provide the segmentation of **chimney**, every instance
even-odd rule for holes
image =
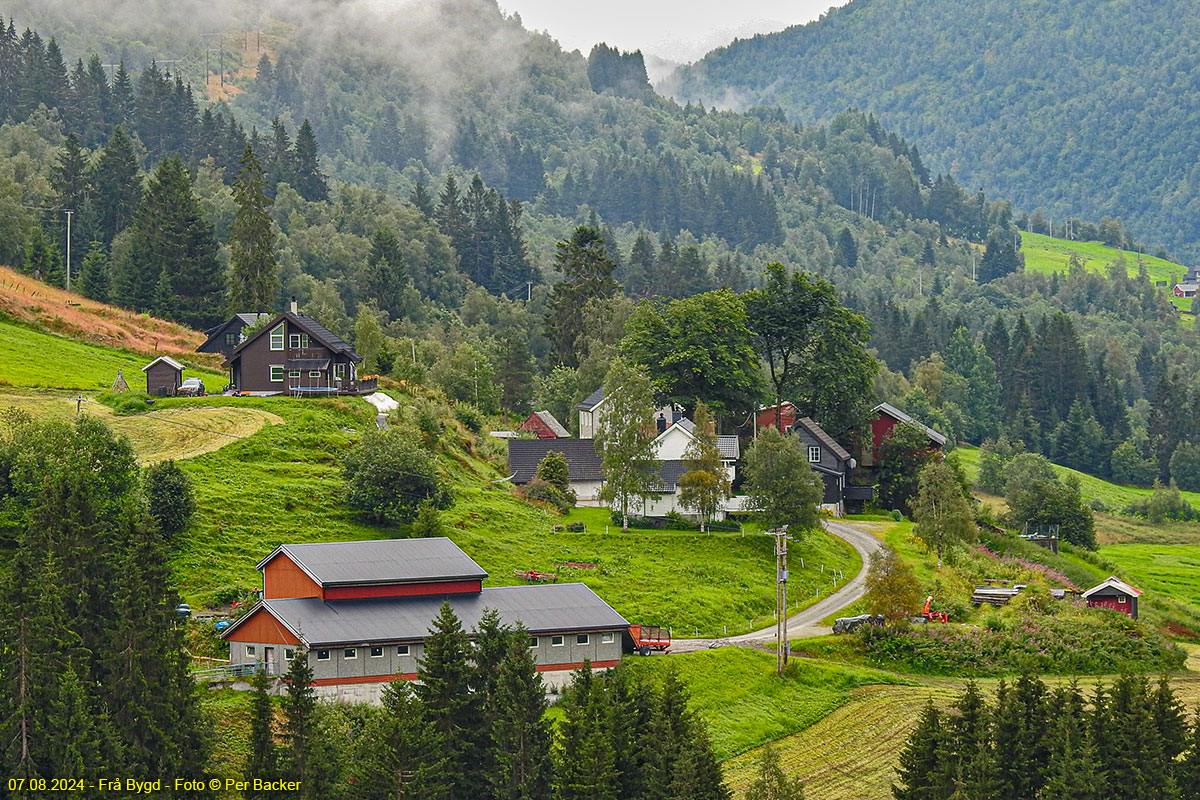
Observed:
[[[295,298],[296,297],[292,296],[290,302],[290,306],[289,310],[293,315],[298,313],[297,303]]]

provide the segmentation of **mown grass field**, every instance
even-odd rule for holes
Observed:
[[[1097,242],[1080,242],[1060,239],[1041,234],[1021,233],[1022,251],[1025,257],[1025,270],[1048,274],[1055,272],[1066,273],[1070,256],[1074,254],[1083,260],[1086,270],[1106,274],[1108,265],[1122,255],[1126,262],[1128,274],[1137,275],[1139,271],[1139,254],[1135,251],[1122,251]],[[1186,270],[1185,266],[1145,254],[1140,254],[1140,260],[1151,280],[1158,281],[1179,282]]]
[[[1150,497],[1152,493],[1151,489],[1116,484],[1097,477],[1055,464],[1054,468],[1060,477],[1072,475],[1079,479],[1082,496],[1087,500],[1099,499],[1113,511],[1122,510],[1134,501]],[[978,480],[980,452],[978,447],[960,446],[954,450],[968,477],[972,480]],[[1200,493],[1190,492],[1181,492],[1182,497],[1195,507],[1200,507]]]
[[[1128,543],[1110,545],[1098,549],[1102,556],[1119,565],[1129,578],[1140,588],[1166,595],[1196,608],[1200,608],[1200,544],[1162,544]]]
[[[107,391],[112,385],[118,370],[122,370],[131,391],[145,391],[146,381],[142,368],[153,359],[130,351],[113,349],[85,343],[0,320],[0,385],[94,391]],[[201,377],[209,392],[219,392],[228,381],[227,376],[212,369],[192,369],[185,358],[185,377]],[[179,361],[183,356],[173,356]]]

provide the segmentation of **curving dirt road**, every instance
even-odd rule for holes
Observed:
[[[829,633],[831,628],[818,625],[822,619],[856,602],[865,594],[865,577],[871,554],[883,548],[882,543],[874,536],[852,523],[827,521],[823,524],[829,532],[848,542],[858,551],[864,567],[841,589],[788,618],[788,639],[805,638]],[[771,641],[775,638],[777,628],[773,625],[767,628],[740,635],[716,639],[673,639],[669,653],[683,653],[723,646],[753,646]]]

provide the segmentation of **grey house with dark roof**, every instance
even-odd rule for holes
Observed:
[[[227,360],[231,384],[240,392],[268,394],[290,394],[294,396],[346,394],[367,394],[377,390],[377,378],[359,375],[359,369],[362,359],[349,344],[311,317],[298,311],[292,302],[291,310],[280,314],[239,344]]]
[[[599,492],[603,482],[603,472],[600,458],[595,447],[595,441],[590,439],[561,439],[508,439],[508,462],[509,472],[515,485],[525,485],[534,479],[537,467],[550,451],[559,452],[565,456],[568,464],[571,489],[575,492],[577,500],[582,505],[596,505],[599,501]]]
[[[205,330],[206,341],[197,348],[197,352],[222,354],[227,358],[231,356],[236,348],[244,339],[242,332],[245,327],[254,325],[271,317],[266,313],[237,313],[225,322]]]
[[[496,609],[503,624],[525,626],[536,666],[550,685],[564,684],[585,659],[599,670],[618,664],[628,622],[584,584],[577,583],[481,588],[487,573],[447,538],[281,545],[258,565],[263,574],[263,599],[220,635],[230,644],[230,664],[262,664],[269,674],[283,674],[290,660],[306,654],[314,673],[313,685],[324,695],[350,700],[377,700],[383,685],[397,679],[416,679],[427,634],[444,601],[449,603],[467,631],[474,630],[486,609]]]
[[[850,472],[856,465],[856,461],[847,450],[810,418],[804,417],[796,420],[791,433],[797,436],[805,446],[808,461],[813,470],[819,474],[824,485],[822,504],[838,515],[844,513],[846,500],[867,501],[872,495],[871,487],[850,485]]]

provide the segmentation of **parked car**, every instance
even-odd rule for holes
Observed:
[[[196,377],[191,377],[184,379],[177,393],[182,396],[194,396],[198,397],[205,396],[206,392],[205,387],[201,379]]]
[[[837,618],[832,629],[834,634],[850,633],[855,631],[865,625],[871,625],[882,626],[885,621],[884,617],[880,615],[863,614],[858,616]]]

